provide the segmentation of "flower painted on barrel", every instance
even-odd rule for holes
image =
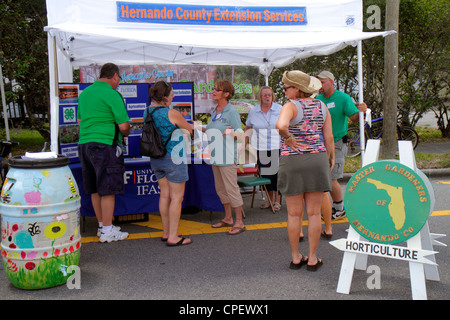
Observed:
[[[17,272],[18,268],[17,269],[17,264],[12,261],[13,260],[8,259],[7,262],[7,268],[12,272]]]
[[[62,237],[65,233],[66,229],[66,225],[64,223],[60,222],[54,222],[46,226],[46,227],[44,231],[45,236],[49,239],[56,239]]]
[[[25,268],[28,270],[33,270],[36,266],[34,262],[28,262],[25,264]]]
[[[31,204],[39,204],[41,201],[41,193],[36,191],[32,191],[24,194],[24,196],[26,203]]]

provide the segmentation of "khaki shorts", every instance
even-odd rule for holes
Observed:
[[[344,143],[341,138],[340,140],[336,141],[335,144],[335,164],[333,169],[331,173],[331,180],[335,180],[343,178],[344,165],[346,156],[347,154],[347,143]]]

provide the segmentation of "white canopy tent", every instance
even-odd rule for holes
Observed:
[[[216,0],[207,3],[203,0],[175,0],[174,4],[161,0],[129,0],[125,2],[110,0],[47,0],[48,26],[44,29],[48,32],[51,115],[51,150],[57,153],[58,82],[72,82],[72,68],[94,64],[113,62],[119,65],[174,64],[245,65],[258,66],[261,73],[267,77],[274,68],[285,66],[300,58],[305,58],[315,55],[327,55],[342,49],[348,45],[358,46],[360,97],[362,102],[362,84],[361,41],[376,36],[385,36],[390,32],[362,32],[363,17],[362,0]]]

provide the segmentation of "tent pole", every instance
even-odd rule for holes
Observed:
[[[359,40],[357,46],[358,69],[358,75],[359,99],[359,103],[362,103],[364,101],[363,96],[363,78],[362,55],[362,42],[363,41]],[[359,121],[360,133],[361,155],[361,163],[364,163],[365,147],[364,124],[364,114],[363,112],[359,112]]]
[[[50,138],[51,136],[50,150],[53,152],[58,153],[58,128],[59,110],[58,83],[58,79],[56,49],[56,41],[49,31],[48,36],[48,49],[49,71],[49,80],[50,102]]]

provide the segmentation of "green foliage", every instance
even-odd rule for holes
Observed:
[[[436,114],[438,127],[444,137],[450,137],[449,112],[448,108],[449,80],[448,76],[450,32],[449,20],[450,4],[449,0],[401,0],[400,4],[399,39],[399,116],[403,124],[414,126],[426,111],[432,110]],[[49,102],[47,36],[43,29],[46,24],[46,5],[44,0],[1,0],[0,5],[0,50],[3,56],[2,65],[5,79],[15,80],[16,86],[12,86],[12,81],[6,83],[6,94],[7,102],[15,101],[21,108],[26,105],[31,127],[39,131],[46,141],[50,141],[48,127],[42,125],[49,120]],[[287,67],[273,70],[268,83],[274,90],[279,103],[285,103],[281,80],[283,71],[298,69],[315,75],[323,69],[327,69],[334,73],[337,81],[337,88],[348,93],[357,101],[358,97],[357,82],[357,62],[356,47],[348,46],[347,48],[329,56],[317,56],[297,61]],[[379,37],[363,41],[364,100],[372,110],[375,117],[381,116],[383,109],[384,83],[384,38]],[[264,85],[264,77],[258,74],[253,74],[247,79],[234,79],[235,73],[224,68],[221,72],[224,79],[232,79],[241,83],[249,82],[255,87],[255,92],[237,97],[247,99],[253,97],[259,86]],[[371,5],[377,5],[381,10],[381,28],[384,26],[386,0],[364,0],[363,5],[365,31],[378,31],[367,29],[367,20],[374,18],[366,9]],[[36,114],[42,114],[45,118],[36,118]]]
[[[19,143],[19,144],[11,149],[11,153],[13,156],[18,155],[23,155],[27,152],[40,152],[44,146],[45,140],[39,132],[35,130],[21,129],[14,129],[10,131],[10,140]],[[0,135],[1,139],[6,139],[4,129],[0,129]]]
[[[47,37],[43,27],[47,24],[46,17],[46,4],[44,0],[2,0],[0,4],[0,50],[2,57],[2,66],[4,78],[11,80],[5,84],[7,103],[16,102],[22,110],[26,110],[31,127],[37,129],[49,142],[49,130],[43,124],[49,120],[49,99]],[[37,114],[45,116],[42,118],[37,117]]]
[[[424,113],[431,110],[435,113],[438,119],[437,124],[443,137],[450,137],[449,112],[448,108],[449,84],[448,68],[449,64],[449,40],[450,31],[449,20],[450,2],[446,0],[402,0],[400,4],[399,27],[399,93],[398,114],[402,124],[414,127]],[[270,85],[274,88],[278,101],[284,102],[284,96],[281,90],[282,86],[282,73],[286,70],[300,70],[316,76],[320,71],[325,69],[331,71],[335,76],[336,88],[351,95],[354,100],[358,102],[357,61],[357,53],[355,47],[348,46],[343,50],[327,56],[315,56],[307,59],[299,60],[286,67],[274,70],[270,79]],[[382,116],[383,112],[384,82],[384,38],[377,37],[363,41],[363,96],[366,103],[372,110],[373,118]],[[367,8],[371,5],[377,5],[381,10],[381,26],[384,27],[386,0],[364,0],[364,20],[365,31],[380,31],[367,29],[367,19],[371,18],[371,13],[367,13]]]

